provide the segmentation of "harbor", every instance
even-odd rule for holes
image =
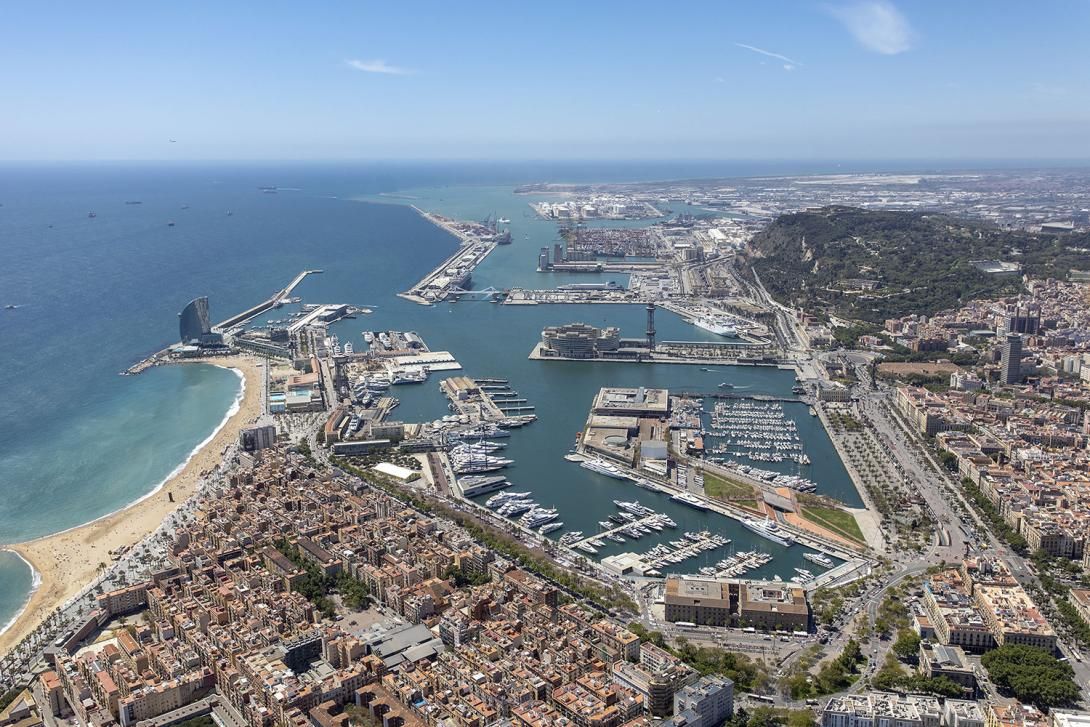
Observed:
[[[423,305],[430,305],[466,294],[472,294],[472,273],[498,245],[510,243],[510,232],[499,230],[494,220],[478,223],[458,221],[436,214],[425,212],[414,206],[415,210],[424,218],[457,238],[460,244],[459,248],[408,290],[398,295],[408,300]]]

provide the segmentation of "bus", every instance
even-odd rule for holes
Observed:
[[[748,697],[753,700],[770,704],[774,704],[773,698],[767,696],[754,694],[749,694]]]
[[[687,629],[695,629],[697,624],[690,622],[678,621],[673,623],[677,628]]]

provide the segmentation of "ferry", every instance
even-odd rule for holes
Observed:
[[[599,460],[586,460],[580,463],[580,466],[591,471],[616,479],[627,479],[626,475],[619,470],[616,466],[598,459]]]
[[[694,319],[693,323],[696,327],[723,337],[735,338],[738,334],[737,330],[734,326],[725,325],[709,319]]]
[[[795,543],[795,539],[793,535],[781,529],[776,522],[768,518],[762,520],[755,518],[744,518],[742,521],[743,526],[755,533],[769,540],[785,546],[789,546]]]
[[[708,510],[709,508],[702,500],[688,492],[681,492],[671,496],[671,500],[685,504],[700,510]]]
[[[540,527],[539,531],[537,531],[543,535],[546,535],[559,529],[563,528],[564,524],[563,522],[554,522],[552,523],[548,523]]]
[[[827,568],[833,567],[834,563],[831,559],[823,554],[815,553],[808,553],[803,553],[803,557],[809,561]]]

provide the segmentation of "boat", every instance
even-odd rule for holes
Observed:
[[[718,384],[718,388],[730,389],[734,388],[734,385],[726,382],[725,382]]]
[[[624,543],[627,541],[617,533],[612,533],[604,536],[611,540],[618,543]]]
[[[723,337],[728,337],[732,338],[737,337],[738,333],[736,328],[732,326],[719,323],[710,319],[702,318],[693,320],[693,325],[704,330]]]
[[[742,521],[743,526],[760,536],[784,546],[789,546],[795,543],[794,536],[781,529],[777,523],[769,518],[762,519],[752,518],[744,518]]]
[[[499,218],[495,221],[499,224],[508,224],[510,223],[510,219],[502,217]]]
[[[803,553],[803,557],[809,561],[827,568],[831,567],[835,564],[831,559],[823,554],[815,553],[808,553]]]
[[[708,506],[700,499],[691,493],[685,492],[681,492],[671,496],[671,500],[685,504],[700,510],[709,510]]]
[[[552,523],[548,523],[540,527],[539,531],[537,531],[543,535],[546,535],[559,529],[563,528],[564,524],[563,522],[554,522]]]
[[[97,213],[93,211],[92,211],[88,213],[87,217],[90,218],[95,218],[97,217]]]
[[[812,406],[810,406],[809,409],[809,414],[812,416],[816,417],[817,413],[816,409]]]
[[[525,527],[532,529],[551,521],[558,517],[558,511],[554,509],[538,507],[534,507],[520,518],[520,523]]]
[[[599,459],[594,460],[586,460],[580,463],[581,467],[603,475],[617,479],[627,479],[624,473],[617,467]]]
[[[458,483],[462,491],[463,496],[468,497],[473,497],[497,491],[511,486],[511,483],[501,476],[471,476],[458,479]]]
[[[598,552],[596,548],[588,543],[580,543],[574,547],[577,549],[590,554],[595,554]]]
[[[365,341],[369,344],[375,340],[375,336],[373,332],[369,331],[363,331],[362,335]]]
[[[168,228],[169,227],[173,227],[175,226],[175,222],[173,220],[169,220],[167,223]]]
[[[523,500],[529,497],[531,493],[527,492],[517,493],[519,492],[506,492],[495,495],[486,501],[485,506],[491,509],[495,509],[506,503],[517,500]],[[463,480],[470,478],[463,478]]]

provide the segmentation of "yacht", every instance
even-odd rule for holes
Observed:
[[[464,497],[474,497],[504,489],[511,486],[511,483],[502,476],[483,477],[479,476],[471,476],[458,479],[458,483]]]
[[[598,459],[596,460],[585,460],[579,464],[581,467],[603,475],[617,479],[626,479],[625,475],[620,469],[613,465]]]
[[[375,340],[375,336],[373,332],[369,331],[364,331],[362,335],[366,343],[371,344]]]
[[[804,553],[803,557],[809,561],[827,568],[833,567],[834,563],[831,559],[823,554],[815,553]]]
[[[528,528],[532,529],[558,518],[558,510],[539,507],[535,507],[520,518],[520,524]]]
[[[671,496],[671,500],[685,504],[700,510],[709,510],[708,506],[699,498],[692,494],[687,492],[681,492]]]
[[[769,518],[763,520],[755,518],[746,518],[742,520],[743,526],[755,533],[769,540],[785,546],[789,546],[795,543],[795,539],[793,535],[781,529],[777,523]]]
[[[506,492],[495,495],[485,502],[485,506],[491,509],[495,509],[508,502],[515,500],[522,500],[530,497],[531,493],[527,492],[518,493],[516,492]],[[463,482],[472,479],[468,477],[460,479]]]
[[[551,522],[553,523],[548,523],[540,527],[539,531],[537,531],[543,535],[546,535],[559,529],[563,528],[564,524],[563,522]]]
[[[579,550],[580,550],[589,554],[595,554],[598,552],[596,548],[588,543],[580,543],[574,547]]]

